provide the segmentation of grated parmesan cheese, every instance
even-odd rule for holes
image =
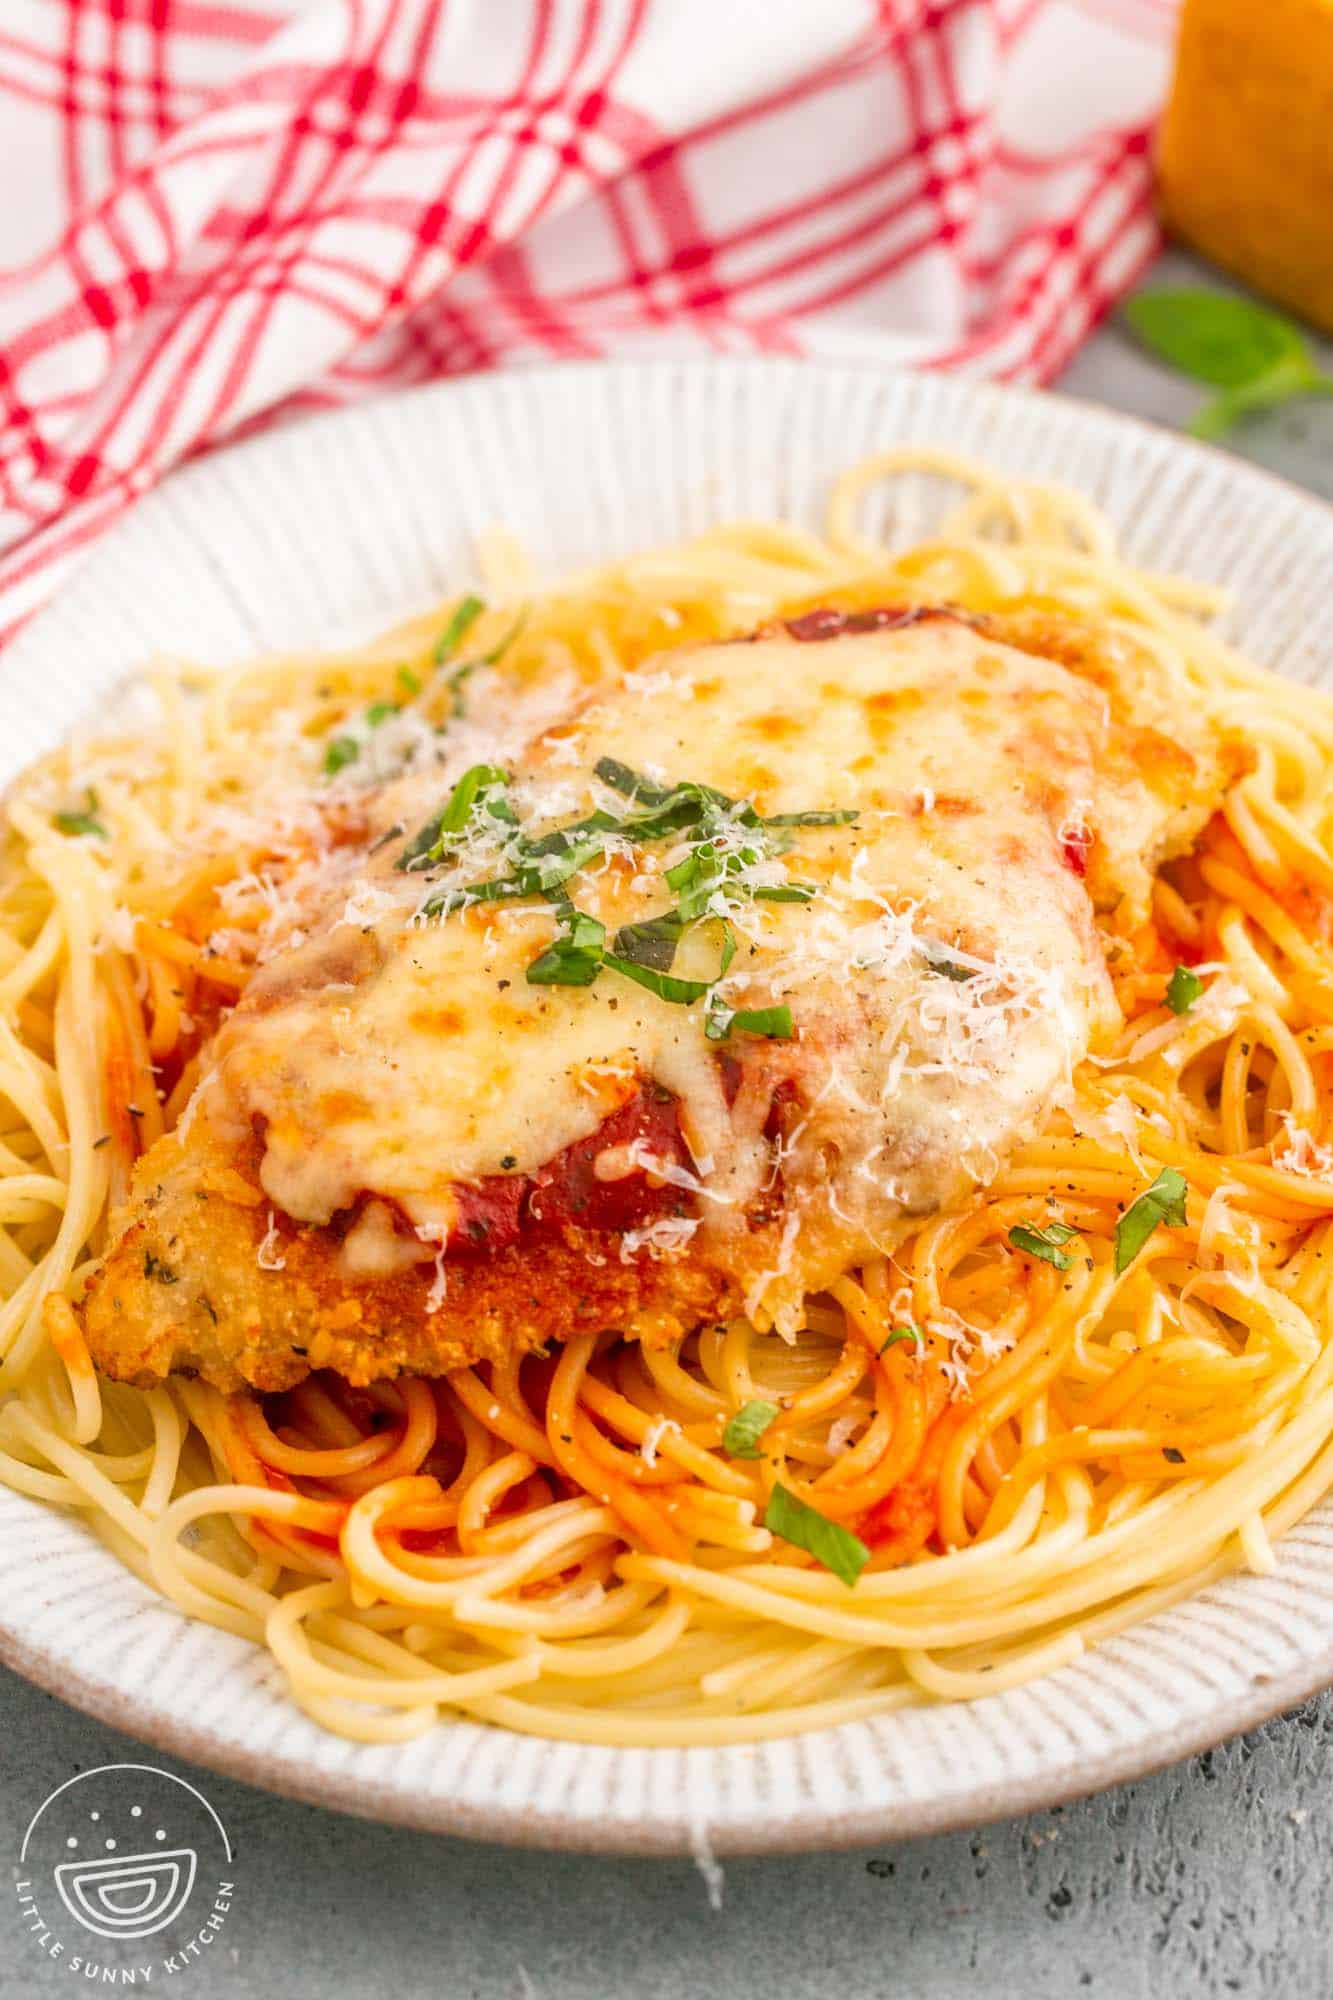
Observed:
[[[643,1249],[656,1259],[670,1258],[681,1254],[699,1227],[698,1218],[662,1216],[640,1228],[624,1232],[620,1240],[619,1251],[621,1263],[628,1263]]]
[[[640,1447],[640,1453],[645,1463],[651,1467],[656,1466],[658,1450],[663,1438],[671,1431],[679,1431],[679,1425],[673,1420],[661,1415],[650,1424]]]
[[[1333,1146],[1316,1141],[1312,1133],[1296,1123],[1289,1111],[1282,1114],[1284,1133],[1282,1140],[1274,1145],[1271,1156],[1273,1167],[1307,1179],[1333,1178]]]
[[[260,1268],[272,1272],[283,1271],[286,1267],[285,1256],[278,1250],[279,1234],[277,1229],[274,1211],[271,1207],[268,1211],[268,1228],[256,1251],[256,1261]]]

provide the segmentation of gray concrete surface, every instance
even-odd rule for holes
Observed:
[[[1320,2000],[1333,1993],[1333,1951],[1325,1909],[1333,1836],[1325,1792],[1333,1730],[1333,1696],[1248,1737],[1145,1782],[1024,1820],[864,1854],[728,1862],[720,1913],[691,1862],[624,1862],[512,1852],[371,1826],[271,1797],[152,1754],[152,1761],[199,1782],[236,1843],[234,1904],[214,1949],[176,1975],[156,1970],[148,1990],[178,1990],[195,2000],[675,2000],[949,2000],[966,1992],[997,2000],[1179,2000],[1179,1996]],[[82,1769],[136,1757],[136,1745],[4,1674],[0,1681],[0,2000],[48,2000],[106,1988],[49,1959],[23,1930],[9,1878],[27,1820],[50,1791]],[[1188,418],[1195,392],[1136,352],[1113,327],[1094,338],[1060,385],[1072,393],[1175,425]],[[1249,423],[1235,445],[1248,456],[1333,497],[1333,403],[1311,403]],[[1183,260],[1171,259],[1152,280],[1191,274]]]

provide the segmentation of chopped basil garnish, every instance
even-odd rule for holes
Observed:
[[[426,822],[410,840],[395,861],[395,869],[402,871],[407,870],[418,864],[425,865],[426,859],[439,834],[441,822],[446,806],[432,819]]]
[[[1176,1169],[1168,1167],[1162,1170],[1149,1188],[1139,1196],[1116,1225],[1114,1263],[1116,1275],[1122,1274],[1134,1260],[1159,1225],[1174,1228],[1184,1227],[1187,1219],[1186,1205],[1187,1183],[1184,1176]]]
[[[614,946],[616,954],[638,965],[662,972],[669,971],[674,961],[677,947],[684,928],[684,920],[675,912],[665,916],[622,927],[615,933]]]
[[[562,885],[601,849],[601,841],[590,838],[566,850],[540,853],[525,845],[519,835],[515,844],[526,857],[509,876],[492,878],[433,896],[422,906],[422,915],[432,915],[477,903],[540,895],[557,902],[568,901]],[[511,813],[502,813],[489,800],[485,804],[492,817],[513,823]],[[427,855],[428,862],[441,858],[444,850],[438,841]]]
[[[532,885],[519,877],[513,876],[490,880],[463,888],[441,889],[422,902],[419,913],[422,917],[447,916],[455,911],[477,904],[520,899],[536,893]]]
[[[805,903],[811,901],[818,893],[817,885],[799,880],[790,880],[782,884],[757,887],[752,891],[755,900],[779,903]]]
[[[821,810],[798,812],[770,816],[761,821],[765,828],[798,828],[839,826],[856,822],[859,816],[858,809],[825,811]]]
[[[728,1420],[722,1435],[723,1448],[732,1458],[757,1459],[761,1456],[759,1439],[779,1414],[778,1405],[757,1399],[748,1402]]]
[[[464,714],[463,689],[468,679],[480,668],[495,665],[520,633],[527,621],[528,611],[525,605],[499,641],[486,652],[468,659],[448,674],[447,683],[452,695],[452,713],[457,718]]]
[[[332,777],[348,765],[359,760],[364,739],[349,732],[344,732],[330,739],[326,747],[322,767],[325,775]],[[386,699],[379,699],[369,704],[363,712],[362,727],[367,730],[373,730],[395,715],[401,713],[401,703]],[[407,674],[406,668],[399,668],[400,679]]]
[[[480,764],[469,768],[457,782],[439,822],[436,844],[442,844],[446,835],[463,832],[474,806],[483,806],[492,818],[512,826],[517,824],[516,817],[506,795],[508,782],[507,774],[496,766]]]
[[[562,914],[561,928],[552,944],[526,967],[527,983],[579,986],[591,985],[596,978],[604,959],[605,926],[597,919],[569,905]]]
[[[927,960],[930,971],[958,983],[967,982],[976,976],[975,969],[965,967],[942,953],[933,953],[928,946],[926,952]]]
[[[688,1005],[701,998],[708,992],[711,982],[694,979],[684,979],[639,965],[612,952],[605,954],[603,962],[608,968],[634,981],[664,1000],[673,1004]]]
[[[459,602],[437,639],[432,654],[433,664],[440,666],[452,659],[469,630],[486,608],[483,599],[469,594]]]
[[[1080,1233],[1076,1229],[1062,1222],[1052,1222],[1042,1227],[1016,1225],[1008,1231],[1008,1241],[1013,1247],[1062,1271],[1069,1269],[1073,1261],[1071,1253],[1059,1247]]]
[[[661,998],[675,1004],[687,1005],[705,996],[726,974],[736,951],[735,935],[730,925],[723,921],[719,969],[711,979],[680,978],[614,952],[604,954],[605,966],[633,980]]]
[[[1203,982],[1195,972],[1182,964],[1177,964],[1165,991],[1166,1006],[1178,1016],[1188,1013],[1203,993]]]
[[[604,757],[595,765],[595,775],[611,789],[615,790],[648,809],[641,815],[624,823],[623,830],[634,840],[647,841],[705,819],[710,808],[733,815],[742,824],[758,828],[762,825],[753,806],[747,801],[737,801],[717,789],[686,779],[666,789],[613,758]]]
[[[526,844],[526,852],[533,856],[565,853],[594,834],[619,830],[621,823],[611,815],[600,811],[595,812],[563,829],[556,830]]]
[[[792,814],[772,823],[761,820],[753,805],[687,779],[665,788],[612,757],[601,758],[594,769],[601,782],[644,809],[621,817],[602,809],[532,840],[519,829],[503,772],[490,765],[475,765],[459,779],[445,806],[410,839],[395,864],[401,870],[428,867],[441,859],[479,813],[513,830],[504,848],[512,873],[436,892],[424,901],[418,914],[426,918],[478,903],[542,895],[564,911],[557,936],[528,969],[531,983],[589,985],[603,967],[633,981],[671,1004],[689,1005],[708,994],[724,977],[736,952],[736,938],[725,916],[742,899],[805,903],[817,895],[817,885],[797,880],[751,887],[746,872],[784,852],[793,844],[788,833],[770,834],[769,827],[844,824],[858,816],[853,812]],[[637,845],[685,832],[689,850],[665,872],[665,884],[677,893],[676,907],[620,929],[608,951],[601,923],[575,910],[564,885],[615,839]],[[704,1025],[709,1039],[722,1040],[733,1031],[786,1040],[794,1031],[787,1005],[741,1010],[713,1004]],[[685,929],[709,918],[722,922],[720,962],[712,978],[680,977],[671,970]]]
[[[471,767],[460,777],[441,811],[427,822],[409,842],[394,864],[399,871],[425,865],[442,855],[446,836],[464,831],[475,804],[481,801],[487,805],[491,817],[511,825],[517,823],[506,795],[507,775],[495,766],[480,764]]]
[[[99,810],[98,794],[89,786],[85,792],[85,808],[81,811],[60,811],[55,814],[55,823],[60,832],[68,836],[91,836],[105,840],[109,838],[108,831],[98,816]]]
[[[765,859],[762,846],[747,845],[729,851],[721,849],[714,840],[703,838],[681,861],[666,871],[665,881],[678,895],[678,913],[683,922],[689,923],[708,913],[720,914],[730,885],[747,869]],[[741,888],[741,895],[763,892]],[[720,892],[723,905],[714,905]]]
[[[790,1008],[786,1003],[758,1009],[731,1009],[714,1001],[708,1008],[705,1019],[705,1033],[708,1040],[723,1041],[732,1033],[743,1033],[771,1039],[791,1040],[793,1033],[793,1022]]]
[[[598,855],[603,850],[604,842],[600,832],[593,832],[559,846],[544,848],[526,848],[525,853],[533,858],[523,862],[515,872],[530,885],[529,893],[543,893],[557,887]]]
[[[414,697],[420,693],[422,688],[422,681],[417,673],[405,665],[400,665],[397,670],[396,678],[399,684],[408,695]]]
[[[890,1332],[878,1351],[881,1356],[892,1346],[905,1342],[910,1342],[919,1347],[923,1344],[923,1336],[920,1328],[914,1323],[908,1323],[896,1327]]]
[[[332,738],[326,746],[322,767],[325,775],[334,776],[346,766],[356,761],[360,755],[360,744],[354,736],[344,734]]]
[[[849,1530],[825,1517],[778,1483],[770,1496],[763,1525],[782,1539],[805,1550],[850,1588],[854,1586],[869,1559],[870,1551],[862,1541]]]
[[[610,788],[645,805],[653,806],[663,804],[672,794],[617,760],[609,757],[602,757],[595,766],[595,775]]]

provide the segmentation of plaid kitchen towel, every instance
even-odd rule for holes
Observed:
[[[2,0],[0,41],[0,632],[14,629],[104,525],[184,456],[276,417],[454,373],[541,359],[692,352],[820,354],[962,368],[1007,379],[1048,379],[1154,250],[1147,142],[1168,69],[1173,0]]]

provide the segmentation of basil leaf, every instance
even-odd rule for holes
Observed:
[[[715,896],[722,892],[725,900],[726,883],[745,867],[760,859],[758,853],[747,849],[721,856],[711,843],[704,842],[686,861],[669,871],[666,878],[670,886],[679,888],[678,914],[684,923],[694,922],[710,913]]]
[[[555,830],[527,844],[527,852],[534,857],[550,853],[562,853],[584,836],[595,832],[618,831],[621,823],[612,816],[599,810],[564,828]]]
[[[564,914],[561,929],[553,943],[526,967],[527,983],[557,985],[586,986],[594,983],[603,961],[605,927],[599,920],[570,906]]]
[[[1281,315],[1248,299],[1209,290],[1173,289],[1141,294],[1122,308],[1127,323],[1146,347],[1186,374],[1212,385],[1221,392],[1198,411],[1188,427],[1196,437],[1220,439],[1247,411],[1273,407],[1296,395],[1333,392],[1333,379],[1320,371],[1299,328]]]
[[[526,898],[536,893],[531,883],[520,875],[485,881],[464,887],[437,890],[423,902],[418,913],[422,918],[444,915],[479,904]]]
[[[736,952],[735,935],[725,920],[727,884],[733,897],[804,903],[818,894],[817,885],[796,880],[751,891],[741,879],[747,869],[793,844],[785,835],[770,835],[751,804],[687,779],[666,789],[609,756],[594,767],[600,780],[648,809],[621,819],[601,809],[531,841],[522,834],[507,794],[507,776],[494,766],[476,765],[460,778],[443,810],[419,830],[396,861],[400,871],[439,861],[474,813],[481,811],[515,830],[506,848],[511,874],[435,893],[422,904],[420,915],[434,916],[474,904],[534,895],[566,903],[565,882],[606,848],[609,836],[640,844],[695,827],[699,831],[688,852],[665,873],[666,884],[677,892],[677,908],[620,929],[610,952],[599,937],[595,966],[589,953],[567,949],[562,936],[533,963],[541,967],[536,983],[589,983],[602,964],[675,1004],[687,1005],[704,996],[725,974]],[[720,968],[711,979],[681,978],[671,972],[680,938],[688,926],[711,917],[723,922]],[[711,1039],[720,1040],[733,1030],[787,1040],[793,1031],[788,1007],[748,1010],[712,1009],[705,1025]],[[736,827],[754,828],[754,843],[736,844]],[[826,823],[830,815],[790,816],[793,823]]]
[[[1246,414],[1279,406],[1297,396],[1333,394],[1333,377],[1316,372],[1303,359],[1279,363],[1268,373],[1254,380],[1220,392],[1197,411],[1187,426],[1190,435],[1208,441],[1215,441],[1225,436],[1238,420]]]
[[[463,831],[475,803],[488,792],[501,795],[490,801],[491,816],[508,824],[516,823],[512,808],[503,794],[508,783],[507,774],[493,765],[477,764],[463,773],[440,812],[424,824],[397,859],[394,867],[403,871],[438,857],[436,850],[441,848],[445,835]]]
[[[759,1438],[780,1413],[777,1405],[757,1398],[748,1402],[728,1420],[722,1435],[723,1448],[732,1458],[757,1459],[761,1456]]]
[[[789,1006],[781,1004],[765,1008],[735,1010],[711,1003],[705,1017],[705,1035],[711,1041],[722,1041],[735,1031],[772,1039],[790,1040],[793,1033],[793,1022]]]
[[[766,828],[811,827],[829,827],[853,823],[859,819],[859,809],[845,810],[821,810],[798,812],[769,816],[760,823]]]
[[[893,1328],[877,1352],[881,1357],[890,1347],[903,1342],[911,1342],[919,1348],[923,1345],[923,1336],[920,1328],[913,1322]]]
[[[626,926],[617,931],[614,942],[615,952],[636,964],[662,972],[668,972],[673,964],[678,944],[684,926],[679,914],[672,913],[665,916]]]
[[[930,971],[957,983],[965,983],[978,975],[974,969],[964,967],[955,961],[943,956],[931,956],[928,950],[927,960]]]
[[[1069,1225],[1053,1221],[1044,1227],[1014,1226],[1008,1232],[1008,1241],[1013,1247],[1062,1271],[1069,1270],[1073,1261],[1071,1254],[1058,1247],[1080,1233]]]
[[[765,1008],[736,1010],[732,1016],[731,1027],[733,1031],[771,1039],[791,1040],[794,1030],[790,1007],[785,1002]]]
[[[743,823],[757,827],[761,824],[752,806],[711,787],[687,779],[666,790],[613,757],[602,757],[594,767],[595,775],[606,785],[651,809],[642,819],[627,821],[625,831],[641,840],[657,837],[650,829],[658,824],[658,808],[665,816],[661,819],[662,831],[669,831],[698,820],[710,805],[739,816]]]
[[[397,670],[396,677],[398,683],[410,697],[420,694],[422,687],[421,677],[414,671],[405,665],[400,665]]]
[[[518,876],[529,884],[529,893],[546,893],[565,882],[588,862],[602,852],[604,840],[600,831],[587,835],[563,848],[541,851],[529,848],[517,871]]]
[[[595,766],[595,775],[610,788],[646,805],[662,805],[673,795],[618,760],[608,757],[602,757]]]
[[[90,836],[105,840],[109,839],[108,831],[98,816],[99,808],[98,794],[89,786],[85,792],[85,809],[81,811],[60,811],[55,814],[55,824],[61,833],[71,837]]]
[[[608,951],[603,958],[604,966],[636,982],[661,998],[675,1004],[687,1005],[703,997],[714,982],[684,979],[657,971]]]
[[[1196,973],[1182,964],[1177,964],[1165,991],[1165,1002],[1169,1009],[1178,1016],[1188,1013],[1204,991],[1203,982]]]
[[[444,664],[453,657],[469,630],[486,608],[484,600],[470,593],[459,602],[436,640],[432,654],[433,663],[438,666]]]
[[[851,1589],[869,1560],[870,1551],[862,1541],[849,1530],[825,1517],[778,1483],[770,1496],[763,1523],[775,1535],[806,1551]]]
[[[618,829],[631,843],[643,845],[697,824],[703,812],[703,803],[691,794],[680,792],[668,796],[667,802],[657,809],[622,821]]]
[[[324,774],[331,777],[359,759],[362,745],[358,737],[349,733],[343,733],[331,739],[326,746],[322,767]],[[368,705],[363,714],[364,724],[369,728],[376,728],[390,717],[400,712],[398,703],[387,700],[379,700]]]
[[[698,846],[680,861],[665,871],[664,880],[667,886],[675,890],[691,887],[697,882],[704,867],[706,854],[711,856],[712,850]]]
[[[1302,362],[1311,377],[1316,373],[1303,334],[1288,319],[1252,301],[1232,294],[1198,288],[1166,288],[1139,294],[1122,307],[1123,318],[1144,345],[1180,371],[1219,388],[1229,389],[1252,383],[1283,363]]]
[[[1117,1276],[1127,1269],[1159,1225],[1175,1228],[1183,1227],[1187,1221],[1186,1207],[1187,1181],[1178,1170],[1169,1167],[1163,1169],[1149,1188],[1139,1196],[1119,1220],[1115,1233],[1114,1269]]]
[[[778,903],[809,903],[818,893],[818,885],[795,879],[782,884],[756,888],[753,892],[754,900]]]
[[[736,947],[735,935],[730,925],[722,922],[722,944],[718,972],[709,980],[680,978],[612,952],[605,953],[603,963],[609,968],[620,973],[673,1004],[687,1005],[703,997],[725,974],[734,958]]]
[[[466,682],[479,668],[495,665],[524,628],[528,617],[528,607],[524,606],[500,640],[486,652],[468,660],[459,666],[448,676],[447,683],[452,695],[452,713],[456,719],[464,715],[463,689]]]

